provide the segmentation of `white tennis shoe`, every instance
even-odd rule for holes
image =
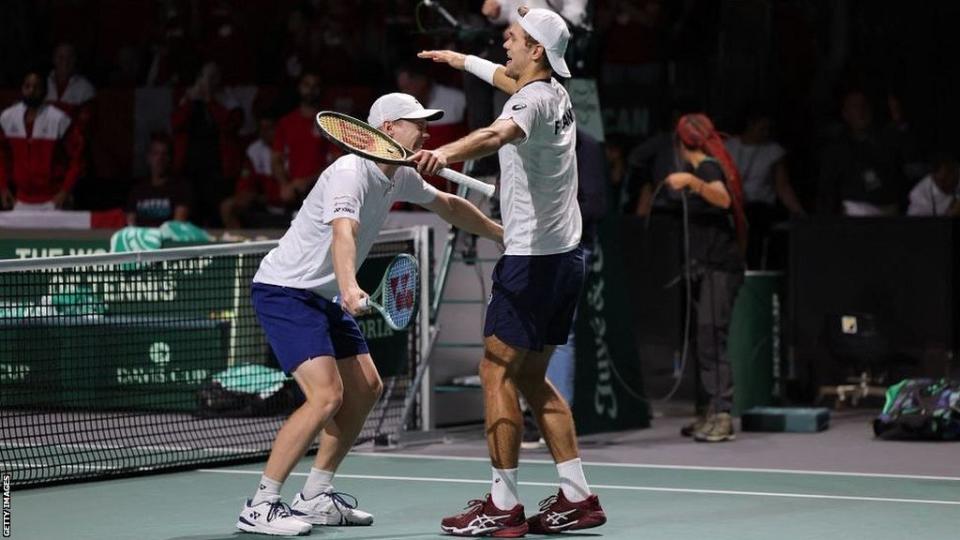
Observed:
[[[311,530],[313,525],[293,516],[289,506],[279,501],[273,502],[264,501],[256,505],[251,505],[251,499],[247,501],[239,516],[236,526],[240,531],[269,535],[307,535]]]
[[[352,526],[367,526],[373,523],[373,516],[369,513],[357,509],[358,503],[357,499],[349,494],[333,491],[324,492],[309,500],[304,499],[301,492],[296,495],[291,505],[292,514],[296,518],[314,525]]]

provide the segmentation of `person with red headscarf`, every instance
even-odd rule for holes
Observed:
[[[690,114],[679,118],[676,129],[677,156],[691,172],[672,172],[664,182],[674,191],[685,191],[691,194],[687,202],[689,250],[687,264],[696,313],[696,345],[695,349],[697,400],[697,419],[683,428],[681,433],[701,442],[721,442],[735,439],[731,413],[733,399],[733,381],[727,346],[727,340],[734,301],[744,278],[747,225],[743,210],[743,199],[740,175],[710,119],[703,114]]]

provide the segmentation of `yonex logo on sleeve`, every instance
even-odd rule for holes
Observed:
[[[517,104],[515,104],[512,108],[512,110],[517,111],[524,109],[528,105],[521,103]]]

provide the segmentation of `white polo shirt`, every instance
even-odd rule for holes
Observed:
[[[499,149],[501,173],[501,212],[503,218],[505,255],[543,255],[567,252],[578,246],[581,237],[582,223],[577,198],[576,126],[572,104],[565,88],[554,79],[548,81],[534,81],[524,86],[507,101],[498,119],[512,119],[526,135],[522,138]]]
[[[360,267],[375,241],[391,207],[398,201],[425,204],[434,200],[437,193],[412,167],[399,167],[391,181],[373,162],[354,155],[347,155],[338,159],[323,171],[279,244],[264,257],[254,278],[254,282],[309,290],[329,300],[339,294],[333,267],[331,248],[333,235],[331,223],[335,218],[348,218],[358,222],[356,267]]]

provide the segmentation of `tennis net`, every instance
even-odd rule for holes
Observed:
[[[265,459],[278,427],[302,399],[294,383],[280,372],[249,302],[249,284],[262,258],[277,242],[270,241],[188,247],[133,253],[0,261],[0,471],[11,474],[15,488]],[[358,319],[388,391],[371,413],[359,440],[366,441],[419,425],[419,408],[404,421],[404,407],[421,346],[420,318],[404,333],[394,332],[377,316]],[[390,260],[396,253],[410,253],[422,260],[426,234],[416,227],[382,232],[357,278],[362,286],[372,291]]]

